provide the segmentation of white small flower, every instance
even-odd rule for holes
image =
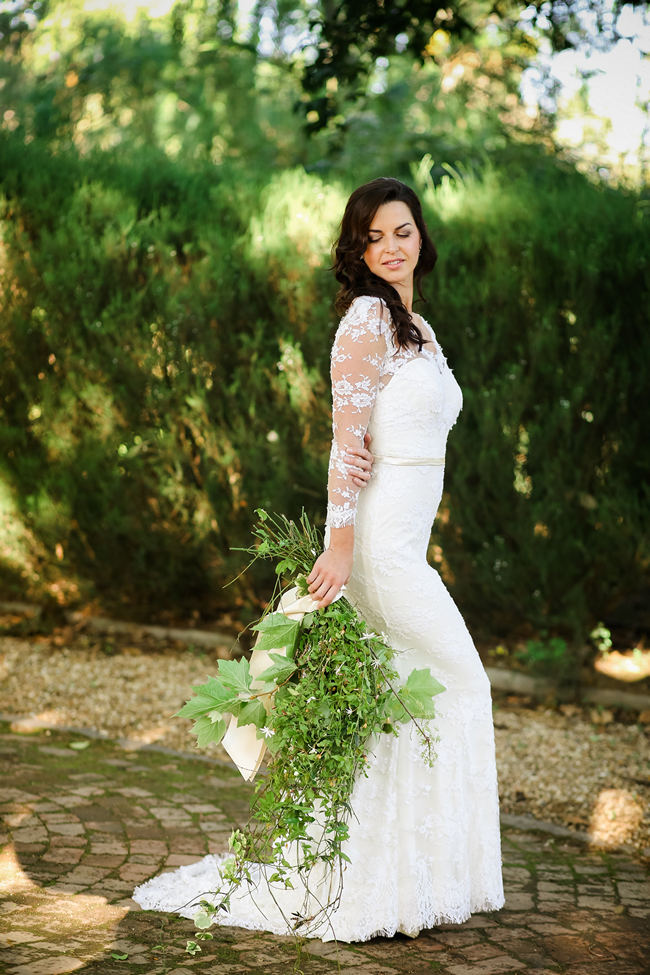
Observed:
[[[271,737],[275,734],[275,730],[268,727],[264,727],[261,729],[261,733],[265,738],[269,738]]]
[[[316,699],[315,696],[311,695],[307,700],[306,703],[309,703],[315,700]]]
[[[373,667],[378,668],[381,666],[381,662],[379,658],[375,656],[372,660],[372,663]]]
[[[377,638],[377,634],[373,633],[375,632],[371,632],[365,631],[362,635],[361,639],[373,639]]]
[[[353,709],[351,708],[347,708],[346,710],[346,714],[351,715],[353,714]]]

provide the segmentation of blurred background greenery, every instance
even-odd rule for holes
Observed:
[[[330,249],[346,197],[362,180],[386,173],[407,180],[419,191],[440,256],[421,311],[430,320],[464,390],[465,409],[450,439],[445,496],[430,551],[475,631],[485,637],[553,638],[579,648],[599,621],[630,647],[650,627],[648,393],[650,382],[647,129],[623,153],[606,141],[612,124],[595,125],[587,80],[565,99],[549,68],[554,52],[611,49],[630,10],[599,1],[394,3],[187,0],[150,2],[0,2],[0,588],[2,596],[88,606],[133,619],[206,624],[224,616],[247,623],[269,596],[270,577],[263,566],[223,588],[240,570],[256,506],[323,521],[330,428],[328,358],[335,325]],[[584,137],[561,138],[568,121],[578,119]]]

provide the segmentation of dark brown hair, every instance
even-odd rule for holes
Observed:
[[[378,208],[387,202],[402,201],[409,207],[421,237],[422,246],[414,274],[414,282],[418,295],[422,300],[421,280],[436,265],[437,253],[424,222],[420,201],[412,189],[397,179],[389,177],[379,177],[357,188],[349,198],[342,220],[339,237],[335,247],[335,260],[333,269],[340,286],[336,299],[336,311],[343,315],[357,296],[366,295],[380,298],[388,309],[394,329],[395,339],[400,348],[415,342],[422,349],[423,336],[402,301],[397,290],[370,270],[362,257],[368,245],[369,228]]]

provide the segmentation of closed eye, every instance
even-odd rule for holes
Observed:
[[[411,231],[404,233],[397,233],[396,236],[402,238],[407,238],[411,236]],[[367,240],[369,244],[373,244],[378,242],[383,238],[379,237]]]
[[[395,228],[394,232],[397,236],[404,237],[410,236],[413,227],[407,222]],[[378,233],[378,237],[368,237],[368,243],[371,244],[378,242],[383,237],[383,233],[369,227],[368,233]]]

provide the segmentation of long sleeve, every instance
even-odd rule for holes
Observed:
[[[386,353],[386,342],[384,336],[386,324],[382,319],[382,302],[377,298],[364,296],[356,298],[340,322],[332,348],[331,365],[333,436],[330,455],[328,481],[328,525],[335,528],[354,524],[359,488],[352,483],[343,456],[347,448],[362,446],[378,388],[382,363]]]

